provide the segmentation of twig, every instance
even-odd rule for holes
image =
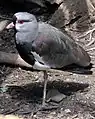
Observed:
[[[47,111],[53,110],[58,108],[60,106],[51,106],[47,107],[49,106],[43,106],[45,107],[41,107],[33,112],[31,115],[31,117],[32,117],[37,114],[37,112],[41,111],[45,111],[49,110]]]
[[[79,37],[78,38],[78,39],[82,38],[86,36],[90,33],[94,31],[95,31],[95,28],[92,29],[84,33],[84,35],[82,35]]]
[[[86,46],[90,46],[91,45],[95,42],[95,38],[89,38],[92,39],[87,45],[86,43]]]
[[[21,107],[17,107],[16,109],[9,111],[7,110],[1,114],[7,114],[5,115],[10,114],[11,114],[19,110]]]
[[[95,50],[95,47],[91,47],[93,48],[90,48],[86,50],[87,52],[90,51]]]
[[[88,35],[89,33],[90,35],[89,41],[91,41],[87,44],[85,45],[88,46],[92,45],[95,41],[94,37],[92,40],[92,35],[95,30],[95,28],[94,28],[88,31],[83,35],[79,37],[77,37],[79,38],[77,39],[82,38]]]
[[[8,18],[0,15],[0,19],[7,20],[12,20],[12,18]]]

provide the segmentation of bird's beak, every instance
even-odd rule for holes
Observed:
[[[6,26],[6,29],[9,29],[14,28],[15,24],[14,26],[13,22],[12,22]]]

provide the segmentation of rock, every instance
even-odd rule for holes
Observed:
[[[48,91],[47,96],[47,102],[53,101],[58,103],[64,99],[65,97],[66,99],[66,96],[58,91],[59,90],[53,89],[52,89]]]
[[[69,26],[73,24],[73,28],[80,29],[86,28],[84,29],[86,30],[89,26],[88,27],[89,23],[89,16],[88,7],[86,1],[74,0],[64,0],[63,2],[58,9],[54,14],[53,16],[52,14],[52,17],[50,21],[51,24],[59,28],[63,28],[65,26]]]
[[[2,32],[6,27],[7,26],[9,21],[8,20],[4,20],[0,22],[0,32]]]

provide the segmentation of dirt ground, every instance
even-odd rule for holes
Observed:
[[[95,62],[95,48],[93,51],[93,49],[88,52],[91,57],[92,62],[94,67],[89,70],[93,72],[92,73],[92,74],[88,73],[84,74],[80,72],[81,68],[70,68],[69,72],[67,70],[55,72],[48,72],[49,78],[48,76],[48,81],[47,92],[51,89],[57,89],[57,90],[65,95],[64,99],[58,104],[58,103],[55,104],[60,106],[56,109],[48,110],[44,111],[40,111],[33,117],[31,117],[31,113],[41,106],[42,99],[43,83],[43,72],[41,71],[33,71],[22,69],[18,67],[14,67],[6,65],[0,65],[0,114],[4,114],[4,115],[8,114],[12,114],[17,115],[26,119],[32,119],[30,118],[39,119],[95,119],[95,70],[94,66]],[[4,30],[0,35],[0,49],[1,51],[12,52],[17,52],[15,47],[14,38],[14,33],[11,29],[11,31]],[[14,14],[15,10],[12,13],[10,9],[6,9],[1,6],[0,7],[0,15],[7,16],[5,17],[10,17]],[[88,49],[94,47],[95,47],[95,43],[91,44],[93,45],[87,47]],[[87,43],[86,39],[82,40],[79,41],[84,43],[83,44]]]

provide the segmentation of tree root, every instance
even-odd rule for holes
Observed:
[[[90,35],[89,41],[91,41],[87,44],[86,45],[87,47],[91,45],[95,42],[95,39],[91,37],[93,36],[92,35],[95,30],[95,28],[92,29],[88,31],[83,35],[79,37],[78,38],[78,39],[86,37],[89,33]]]

